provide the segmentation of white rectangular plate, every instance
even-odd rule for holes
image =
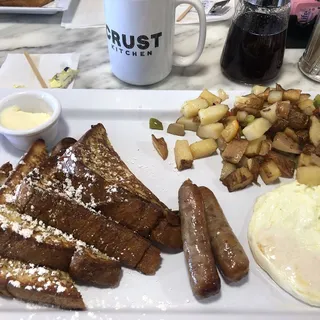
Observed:
[[[70,4],[72,0],[55,0],[43,7],[0,7],[0,14],[31,14],[48,15],[52,15],[57,13],[60,12],[68,10]]]
[[[88,309],[84,312],[72,312],[53,309],[0,298],[0,319],[11,320],[46,320],[50,319],[61,320],[95,319],[112,320],[186,320],[197,319],[202,320],[223,319],[313,319],[320,316],[320,309],[310,307],[296,300],[277,286],[255,263],[248,247],[246,233],[255,199],[260,195],[275,187],[262,184],[261,188],[255,186],[230,194],[220,182],[221,159],[219,155],[195,161],[193,169],[178,173],[175,168],[173,152],[174,144],[178,137],[170,135],[163,131],[153,131],[157,137],[164,136],[169,146],[169,158],[164,162],[153,148],[151,141],[151,132],[148,122],[151,116],[163,121],[166,129],[168,123],[175,121],[179,115],[179,109],[184,101],[199,96],[199,91],[142,91],[50,90],[61,101],[63,108],[63,116],[61,123],[60,138],[67,136],[78,138],[93,124],[100,122],[106,126],[111,141],[117,151],[133,172],[165,203],[176,210],[178,190],[183,181],[189,178],[196,184],[209,187],[216,195],[230,223],[247,253],[251,263],[249,277],[237,285],[228,285],[223,282],[220,295],[203,302],[198,302],[192,295],[183,253],[172,255],[164,254],[161,268],[155,276],[145,276],[130,270],[125,270],[120,286],[115,289],[103,289],[79,287]],[[0,150],[0,164],[9,161],[16,163],[21,153],[9,145],[2,136]],[[190,142],[198,140],[194,133],[188,132],[185,137]],[[230,96],[229,105],[232,105],[234,96],[241,93],[229,92]],[[14,91],[1,89],[0,98]]]

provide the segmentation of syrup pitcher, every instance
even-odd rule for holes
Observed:
[[[237,82],[248,84],[260,84],[273,81],[278,75],[283,62],[290,9],[290,0],[239,0],[233,20],[224,48],[221,59],[221,65],[222,71],[228,78]]]

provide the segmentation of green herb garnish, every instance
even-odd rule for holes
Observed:
[[[159,130],[163,130],[163,126],[162,122],[155,118],[150,118],[149,123],[149,125],[150,129]]]

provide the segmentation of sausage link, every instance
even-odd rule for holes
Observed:
[[[179,205],[181,221],[181,227],[184,252],[189,274],[192,290],[195,296],[199,298],[204,298],[216,294],[220,291],[220,279],[216,267],[210,244],[210,239],[206,224],[204,206],[199,188],[189,180],[184,182],[179,191]]]
[[[199,187],[203,199],[207,224],[211,241],[211,246],[218,266],[223,276],[227,281],[232,282],[239,281],[248,274],[249,268],[249,260],[243,248],[231,228],[214,194],[206,187]]]

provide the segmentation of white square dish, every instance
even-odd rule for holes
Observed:
[[[178,118],[180,108],[185,100],[196,98],[200,92],[196,91],[167,91],[69,90],[55,90],[49,92],[59,99],[63,110],[60,125],[59,138],[70,136],[77,139],[94,124],[101,122],[106,128],[114,148],[138,178],[172,209],[177,209],[178,190],[183,181],[189,178],[196,184],[206,186],[214,192],[222,207],[229,222],[245,249],[250,260],[250,272],[248,278],[236,285],[228,285],[222,281],[221,295],[203,302],[197,301],[192,295],[183,253],[173,255],[163,254],[162,266],[155,276],[145,276],[134,271],[125,269],[123,277],[119,287],[115,289],[103,289],[79,287],[88,310],[84,312],[71,312],[0,298],[0,319],[11,320],[63,320],[93,319],[114,320],[183,320],[197,319],[201,320],[258,319],[317,319],[320,315],[320,309],[314,308],[299,302],[277,286],[256,264],[248,247],[246,233],[253,206],[256,198],[277,186],[253,186],[237,192],[229,193],[219,180],[221,168],[221,157],[217,155],[204,159],[195,161],[193,169],[179,172],[175,168],[173,149],[175,141],[180,138],[166,133],[166,131],[149,130],[149,119],[153,117],[163,121],[165,127]],[[22,154],[1,137],[0,154],[0,164],[10,161],[15,165]],[[152,146],[151,137],[152,132],[158,137],[165,137],[169,150],[169,158],[164,162]],[[194,132],[188,132],[185,137],[190,143],[198,140]],[[227,103],[232,107],[234,96],[248,92],[226,92],[231,96]],[[17,90],[0,89],[0,99]],[[282,182],[290,182],[284,178]]]

